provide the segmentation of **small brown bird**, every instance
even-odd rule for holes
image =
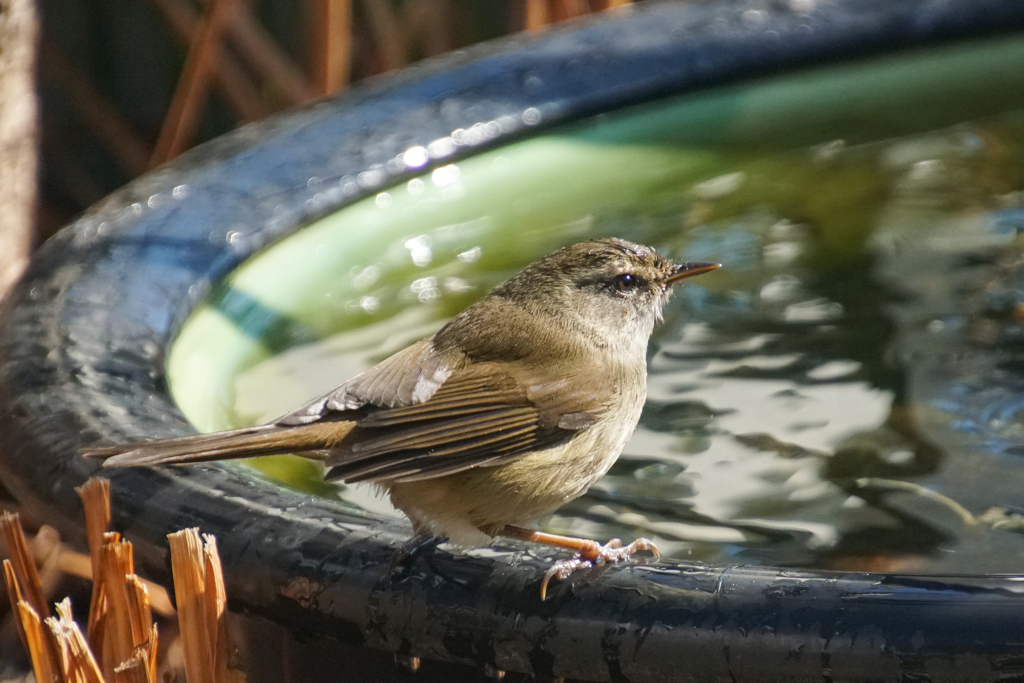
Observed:
[[[611,467],[635,428],[646,397],[646,348],[675,282],[721,267],[715,263],[674,263],[651,248],[618,239],[604,239],[568,246],[536,261],[461,313],[433,336],[412,345],[273,423],[236,430],[90,449],[86,456],[106,459],[105,466],[163,465],[292,453],[325,462],[328,480],[375,483],[410,519],[418,539],[443,538],[460,547],[478,547],[501,535],[573,550],[578,556],[555,564],[542,581],[542,598],[551,577],[565,578],[574,571],[601,562],[624,560],[639,548],[658,553],[652,542],[640,538],[624,548],[618,538],[603,546],[594,541],[549,534],[522,528],[581,495]]]

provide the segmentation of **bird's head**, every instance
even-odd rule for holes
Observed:
[[[566,324],[584,328],[602,340],[635,344],[639,338],[645,346],[655,323],[661,320],[662,312],[674,286],[683,279],[718,269],[721,264],[705,262],[676,263],[649,247],[616,238],[609,238],[579,243],[565,247],[533,263],[495,290],[495,295],[515,300],[531,310],[565,319]]]

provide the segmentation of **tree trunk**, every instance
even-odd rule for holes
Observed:
[[[0,295],[14,282],[24,268],[32,244],[33,220],[37,186],[37,104],[34,83],[34,74],[37,34],[36,9],[32,0],[0,0]]]

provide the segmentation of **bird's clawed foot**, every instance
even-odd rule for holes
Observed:
[[[564,580],[577,571],[585,570],[597,565],[631,560],[634,553],[641,550],[649,551],[656,559],[660,557],[660,553],[653,542],[645,538],[639,538],[624,547],[620,539],[613,539],[603,546],[593,541],[587,542],[588,546],[582,549],[577,557],[556,562],[545,574],[541,584],[541,601],[545,600],[547,588],[552,579]]]
[[[497,530],[484,532],[493,535],[500,535],[574,551],[578,553],[577,557],[556,562],[544,575],[541,585],[541,600],[545,600],[547,587],[552,579],[563,580],[575,572],[603,564],[630,560],[634,553],[641,550],[649,551],[656,559],[660,557],[660,553],[653,542],[645,538],[640,538],[624,547],[620,539],[613,539],[604,545],[591,540],[553,534],[510,525]]]

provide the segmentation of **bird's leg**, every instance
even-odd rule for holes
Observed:
[[[444,537],[439,537],[429,533],[416,530],[415,535],[395,550],[389,565],[389,573],[393,572],[395,568],[400,565],[407,566],[414,560],[417,555],[436,549],[438,545],[446,540]]]
[[[604,545],[592,540],[553,534],[507,525],[499,530],[496,534],[527,541],[566,549],[577,552],[577,557],[556,562],[546,573],[541,584],[541,599],[545,600],[547,587],[552,577],[562,581],[576,571],[589,568],[595,565],[609,562],[628,561],[634,553],[640,550],[650,551],[656,559],[661,555],[653,542],[645,538],[639,538],[624,547],[620,539],[613,539]]]

